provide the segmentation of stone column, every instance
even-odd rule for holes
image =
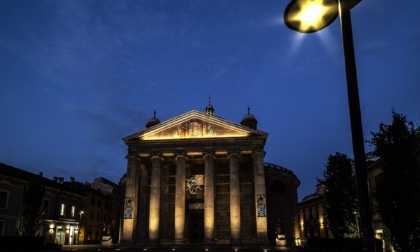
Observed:
[[[136,204],[138,209],[137,214],[138,212],[137,219],[137,235],[139,238],[140,242],[142,242],[146,241],[147,237],[148,229],[147,222],[143,220],[145,220],[148,218],[147,213],[148,211],[146,205],[147,207],[147,194],[148,188],[147,169],[145,163],[141,163],[140,165],[139,176],[140,174],[139,183],[139,188],[138,190],[139,194],[137,198],[138,200],[138,204]]]
[[[256,211],[256,219],[257,243],[264,244],[268,244],[267,231],[267,215],[266,192],[265,182],[264,161],[264,151],[254,151],[254,180]]]
[[[185,191],[186,193],[185,184],[185,159],[184,155],[176,155],[176,162],[177,166],[176,169],[176,183],[175,206],[175,243],[185,243],[184,233],[185,235]]]
[[[214,236],[215,216],[214,218],[215,210],[215,200],[214,185],[215,187],[214,178],[214,154],[204,154],[205,163],[205,167],[204,192],[204,242],[211,243],[214,241]]]
[[[137,211],[137,201],[138,191],[137,176],[138,178],[137,163],[138,161],[136,155],[127,155],[127,168],[126,185],[126,189],[124,203],[124,214],[122,236],[122,243],[133,243],[136,237]]]
[[[159,238],[159,225],[160,203],[160,199],[161,165],[161,157],[158,155],[154,155],[152,158],[151,184],[150,201],[149,224],[149,240],[152,242],[157,242]]]
[[[240,200],[240,192],[239,169],[239,162],[238,153],[231,153],[230,156],[230,215],[231,237],[231,242],[240,242],[241,224]]]

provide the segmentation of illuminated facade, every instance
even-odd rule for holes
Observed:
[[[266,172],[267,166],[264,162],[264,147],[268,134],[256,129],[257,121],[248,111],[240,125],[213,115],[214,108],[209,104],[206,109],[206,113],[191,111],[161,123],[155,116],[146,124],[146,129],[122,139],[128,145],[127,172],[121,181],[124,194],[124,205],[120,236],[121,242],[130,243],[221,243],[247,243],[268,244],[270,240],[274,240],[276,223],[283,223],[289,240],[294,240],[298,234],[297,221],[297,202],[296,189],[299,183],[295,175],[285,168],[271,165],[271,177],[267,178]],[[293,199],[282,201],[285,213],[270,214],[270,206],[277,207],[275,203],[267,201],[286,195],[286,190]],[[270,185],[266,184],[268,179],[277,185],[283,186],[282,190],[267,191]],[[269,222],[271,215],[273,222]]]
[[[308,238],[331,238],[328,229],[326,213],[325,208],[326,210],[325,191],[325,186],[321,184],[318,184],[315,193],[307,196],[303,198],[302,202],[298,204],[299,218],[299,226],[301,230],[301,244],[306,246]]]
[[[94,183],[81,183],[73,180],[64,183],[68,186],[84,194],[80,202],[80,210],[76,213],[79,223],[78,244],[98,244],[107,241],[112,244],[112,240],[117,241],[118,239],[118,235],[119,207],[121,200],[120,192],[118,186],[112,182],[102,177],[94,178]]]

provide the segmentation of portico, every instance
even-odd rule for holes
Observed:
[[[203,113],[194,110],[169,120],[152,126],[144,130],[123,139],[128,146],[127,165],[127,173],[124,179],[126,189],[122,237],[124,242],[179,243],[193,242],[204,243],[267,243],[267,224],[264,164],[264,147],[268,134],[245,125],[236,124],[215,116],[211,113]]]

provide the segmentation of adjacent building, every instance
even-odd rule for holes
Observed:
[[[299,220],[299,224],[301,236],[301,244],[306,246],[308,238],[330,238],[328,230],[326,211],[325,190],[325,186],[321,184],[318,184],[315,193],[314,193],[303,198],[301,202],[298,204]]]
[[[95,179],[93,183],[80,183],[73,180],[66,182],[67,185],[83,193],[84,195],[81,199],[81,208],[78,214],[80,225],[78,236],[79,244],[92,244],[105,243],[109,244],[118,242],[118,233],[121,199],[121,193],[118,185],[104,178],[100,177]]]
[[[41,209],[39,209],[40,222],[38,236],[44,236],[46,239],[46,243],[51,243],[63,245],[73,245],[87,243],[101,243],[106,236],[109,242],[118,241],[118,233],[120,205],[121,199],[119,187],[114,183],[103,178],[98,178],[94,180],[93,184],[76,182],[74,178],[70,178],[70,181],[64,181],[64,177],[55,177],[51,180],[43,177],[42,172],[38,175],[13,167],[4,164],[0,164],[0,236],[18,236],[17,223],[23,204],[22,198],[24,194],[24,190],[30,188],[32,184],[42,185],[46,190],[42,199]]]
[[[81,208],[80,204],[81,200],[84,196],[82,192],[72,189],[64,184],[64,179],[56,177],[52,180],[43,177],[42,173],[38,175],[16,168],[4,164],[0,164],[0,236],[13,236],[18,235],[17,222],[22,206],[22,199],[25,188],[30,188],[31,184],[42,184],[45,188],[45,193],[42,202],[42,209],[40,209],[40,223],[38,236],[46,236],[46,243],[67,244],[77,244],[78,240],[79,219],[77,213]]]
[[[299,236],[297,209],[297,188],[300,183],[296,176],[288,169],[278,166],[264,163],[264,147],[269,133],[257,130],[257,119],[248,111],[239,125],[214,115],[214,107],[209,103],[205,113],[194,110],[161,123],[156,114],[146,123],[146,129],[122,139],[128,147],[127,160],[127,172],[121,181],[124,198],[123,218],[121,224],[121,241],[127,243],[201,243],[234,244],[243,243],[263,244],[274,243],[280,236],[291,247]]]

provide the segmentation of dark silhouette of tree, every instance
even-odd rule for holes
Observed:
[[[18,232],[20,236],[30,236],[32,237],[37,235],[38,231],[39,224],[39,220],[42,214],[43,210],[41,207],[43,202],[43,198],[45,193],[45,187],[41,185],[41,183],[36,181],[32,181],[28,186],[24,188],[22,199],[22,204],[19,219],[18,217],[17,226]]]
[[[369,142],[374,148],[374,155],[379,158],[382,171],[376,183],[376,190],[375,197],[378,204],[378,208],[390,240],[396,251],[420,251],[420,151],[420,128],[414,126],[413,122],[407,120],[406,116],[397,113],[392,111],[393,124],[387,125],[381,122],[378,133],[371,132],[372,138]]]
[[[334,155],[329,155],[328,162],[323,174],[324,178],[322,179],[318,179],[318,182],[325,185],[325,189],[326,211],[328,227],[331,233],[334,238],[352,238],[357,237],[357,220],[356,222],[357,200],[356,183],[353,170],[353,160],[346,155],[338,152]]]

